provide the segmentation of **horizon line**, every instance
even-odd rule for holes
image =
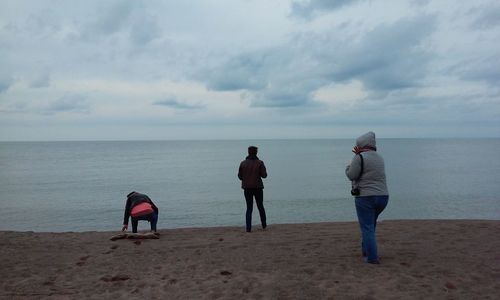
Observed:
[[[249,140],[274,141],[313,140],[354,140],[358,137],[333,137],[329,138],[325,137],[291,138],[218,138],[210,139],[208,138],[204,139],[200,138],[178,139],[59,139],[37,140],[0,140],[0,143],[13,143],[20,142],[18,143],[41,142],[194,142],[225,141],[251,141]],[[434,140],[438,139],[453,140],[451,139],[460,140],[464,140],[471,139],[469,140],[486,139],[500,139],[500,136],[485,136],[481,137],[377,137],[377,140],[402,139],[414,140],[421,139],[425,139]]]

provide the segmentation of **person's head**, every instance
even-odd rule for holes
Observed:
[[[357,138],[356,142],[356,146],[363,148],[369,147],[377,149],[376,148],[376,144],[375,133],[371,131],[370,131],[366,133]]]
[[[127,196],[127,198],[128,198],[133,195],[137,193],[136,191],[134,191],[130,192]]]
[[[258,147],[254,146],[249,146],[248,149],[248,154],[251,156],[256,156],[258,152]]]

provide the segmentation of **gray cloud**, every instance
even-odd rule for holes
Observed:
[[[247,97],[251,102],[251,106],[256,107],[288,107],[309,106],[314,104],[311,101],[313,92],[328,82],[324,79],[312,73],[310,78],[305,74],[296,71],[280,76],[273,76],[270,80],[269,86],[259,91],[249,93]]]
[[[415,86],[422,79],[426,76],[427,67],[432,58],[432,53],[421,46],[422,42],[435,30],[435,21],[433,17],[424,16],[416,19],[404,19],[389,25],[381,25],[370,32],[358,43],[348,45],[342,50],[340,55],[336,54],[330,56],[331,63],[327,64],[331,69],[329,76],[335,81],[346,81],[354,79],[361,80],[367,88],[380,91],[397,89]]]
[[[38,77],[31,81],[30,86],[32,88],[42,88],[49,87],[50,85],[50,75],[49,73],[45,73],[38,76]]]
[[[410,0],[410,4],[416,6],[425,6],[431,2],[431,0]]]
[[[161,35],[159,27],[153,16],[145,15],[135,21],[130,31],[130,37],[133,43],[140,46],[147,44],[153,40]]]
[[[47,37],[58,32],[61,28],[58,17],[53,11],[48,9],[43,10],[36,13],[37,14],[32,13],[26,16],[22,19],[14,21],[12,20],[8,22],[0,29],[20,35],[26,34],[31,36],[31,38],[36,37]]]
[[[449,71],[459,76],[463,79],[467,80],[480,81],[490,84],[494,87],[500,85],[500,55],[491,55],[487,57],[482,57],[471,60],[461,62],[450,68]]]
[[[46,110],[43,112],[46,114],[51,114],[63,112],[84,113],[90,113],[90,106],[87,101],[86,96],[78,94],[68,94],[50,103]]]
[[[206,80],[207,87],[214,90],[225,91],[246,90],[245,98],[251,100],[251,106],[260,107],[285,107],[306,105],[310,98],[310,93],[324,83],[323,79],[318,77],[316,66],[316,62],[306,63],[307,54],[303,53],[301,48],[285,45],[287,46],[269,48],[247,53],[233,57],[221,65],[209,71],[200,73],[199,80]]]
[[[165,106],[170,107],[175,109],[188,110],[194,110],[204,108],[204,106],[200,104],[190,104],[183,101],[179,101],[176,97],[172,96],[171,96],[167,98],[167,99],[154,102],[153,105]]]
[[[137,54],[139,50],[161,36],[162,31],[154,14],[149,13],[144,2],[129,0],[124,1],[103,2],[103,9],[99,10],[94,18],[89,21],[85,20],[77,27],[77,31],[69,35],[69,41],[86,42],[100,42],[102,46],[102,50],[109,50],[108,41],[114,48],[122,50],[111,53],[114,58],[120,55],[128,55],[125,53],[129,53]],[[127,48],[131,51],[122,51]]]
[[[94,23],[90,25],[89,30],[89,34],[106,35],[110,35],[119,31],[122,27],[126,26],[128,22],[127,22],[133,10],[135,3],[131,0],[126,0],[122,1],[116,1],[109,7],[103,11],[98,13],[97,18]]]
[[[0,76],[0,93],[2,93],[6,91],[13,85],[14,81],[12,77],[8,76]]]
[[[357,124],[354,113],[367,123],[408,124],[422,124],[434,121],[459,123],[461,119],[493,124],[491,132],[499,128],[498,115],[500,76],[500,49],[497,41],[500,30],[499,4],[493,0],[467,1],[394,0],[390,1],[346,0],[302,0],[268,1],[264,0],[176,1],[118,0],[57,1],[57,6],[50,0],[6,1],[0,12],[0,121],[11,120],[12,124],[32,120],[41,127],[47,126],[43,113],[56,122],[84,118],[90,127],[99,123],[127,122],[138,115],[137,124],[165,122],[163,117],[151,110],[175,111],[167,120],[172,124],[241,124],[254,115],[267,124],[334,124]],[[136,99],[151,99],[140,102]]]
[[[208,78],[207,87],[214,90],[225,91],[246,89],[247,90],[262,90],[267,84],[267,78],[269,75],[269,70],[270,66],[276,64],[276,56],[271,52],[266,50],[264,51],[258,51],[251,53],[247,53],[231,58],[218,68],[209,71],[203,74],[201,78],[205,77]]]
[[[340,9],[344,7],[363,0],[309,0],[305,2],[303,1],[293,1],[291,7],[291,15],[297,17],[306,19],[310,19],[316,15],[322,12],[334,11]]]
[[[433,56],[421,44],[435,29],[435,18],[427,16],[414,19],[403,19],[395,23],[382,25],[365,34],[359,42],[338,39],[336,31],[319,34],[308,34],[300,35],[289,41],[287,45],[253,52],[230,58],[227,62],[203,75],[206,80],[207,87],[216,90],[246,90],[252,106],[281,107],[309,105],[313,92],[324,85],[347,82],[354,80],[362,81],[366,89],[379,93],[416,86],[426,75],[427,67]]]
[[[487,29],[500,26],[500,5],[490,5],[482,7],[469,10],[469,14],[474,16],[474,20],[472,24],[472,27],[479,30]]]

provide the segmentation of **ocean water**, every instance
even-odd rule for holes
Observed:
[[[199,227],[229,225],[244,225],[245,203],[239,181],[236,176],[239,163],[246,155],[246,147],[251,144],[259,146],[259,156],[266,164],[269,176],[265,179],[264,200],[269,224],[357,220],[349,183],[343,170],[352,157],[351,149],[355,139],[318,140],[182,141],[65,142],[0,142],[0,230],[39,231],[91,231],[120,230],[122,222],[126,195],[133,190],[148,194],[160,209],[158,228]],[[500,139],[378,139],[379,153],[384,157],[390,196],[389,204],[380,219],[500,219],[500,160],[495,153],[500,147]],[[259,224],[258,211],[254,210],[254,224]],[[139,229],[149,229],[149,224],[141,221]]]

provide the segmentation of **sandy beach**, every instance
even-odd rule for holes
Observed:
[[[381,221],[377,229],[381,265],[371,265],[363,262],[359,247],[359,232],[357,222],[271,225],[267,231],[257,230],[246,234],[243,227],[192,228],[186,229],[162,229],[160,239],[133,240],[127,239],[112,241],[108,239],[119,232],[44,233],[0,231],[0,274],[0,299],[414,299],[500,299],[500,221],[464,220]]]

